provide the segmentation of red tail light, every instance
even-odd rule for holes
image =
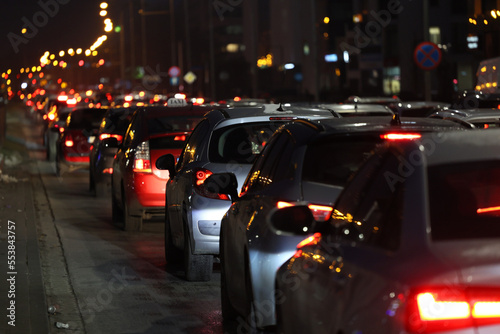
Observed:
[[[314,233],[313,235],[303,240],[298,244],[297,245],[297,250],[294,255],[295,258],[300,257],[302,254],[302,249],[303,247],[310,246],[318,244],[321,238],[321,234],[319,233]]]
[[[101,172],[104,174],[113,174],[113,168],[106,168]]]
[[[185,141],[186,139],[186,135],[177,135],[174,137],[174,141]]]
[[[101,135],[100,133],[99,139],[102,140],[108,138],[112,138],[110,137],[116,138],[118,142],[121,142],[123,138],[123,136],[122,135],[114,134],[102,133]]]
[[[69,135],[65,138],[65,142],[64,143],[66,147],[72,147],[74,146],[74,142],[71,136]]]
[[[215,199],[226,200],[230,200],[227,194],[218,194],[210,192],[204,187],[204,182],[209,176],[213,174],[210,170],[202,168],[194,170],[193,181],[193,186],[196,192],[200,195],[204,197]]]
[[[314,204],[308,204],[308,206],[312,213],[315,220],[319,222],[323,222],[328,220],[330,219],[333,208],[329,206],[318,205]],[[295,203],[291,202],[293,203],[283,201],[279,201],[278,203],[277,201],[277,207],[278,209],[286,207],[295,205]]]
[[[500,324],[500,288],[495,288],[475,287],[471,288],[453,287],[440,287],[436,288],[424,289],[412,292],[409,297],[408,303],[407,326],[408,331],[412,333],[430,333],[493,324]]]
[[[147,141],[142,143],[136,148],[135,152],[133,170],[134,172],[147,173],[152,173],[151,164],[149,146],[149,142]]]
[[[380,135],[381,140],[382,139],[391,140],[412,140],[421,138],[421,134],[415,133],[388,133],[386,134]]]

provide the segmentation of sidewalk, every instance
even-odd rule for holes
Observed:
[[[0,150],[0,281],[0,333],[38,333],[42,334],[49,333],[49,320],[42,274],[36,222],[37,222],[33,191],[31,182],[32,166],[29,153],[20,122],[23,122],[24,114],[20,115],[15,112],[19,110],[17,106],[8,104],[7,109],[7,136]]]

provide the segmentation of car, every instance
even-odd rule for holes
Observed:
[[[98,130],[100,124],[106,110],[102,108],[77,107],[72,109],[66,120],[66,124],[63,132],[61,132],[56,144],[56,173],[58,177],[67,172],[89,168],[89,159],[90,149]]]
[[[55,161],[56,154],[57,150],[57,146],[56,144],[61,132],[64,131],[64,126],[65,128],[67,118],[73,109],[72,107],[58,107],[53,105],[54,112],[49,114],[47,127],[44,133],[44,140],[46,151],[46,157],[48,161]]]
[[[342,117],[349,117],[372,116],[392,116],[394,113],[388,106],[380,104],[372,103],[374,104],[365,103],[367,104],[347,103],[342,104],[318,104],[317,107],[322,108],[329,109],[334,111]]]
[[[430,118],[437,118],[455,121],[456,122],[465,122],[473,124],[476,128],[481,129],[487,129],[500,127],[500,110],[493,108],[473,108],[469,109],[454,109],[442,110],[429,115]]]
[[[285,123],[298,118],[314,119],[340,117],[335,113],[326,109],[295,107],[285,107],[275,104],[262,104],[264,105],[215,109],[208,113],[194,130],[187,143],[176,165],[173,158],[163,159],[157,167],[168,170],[171,176],[167,184],[165,200],[165,254],[168,264],[172,264],[180,259],[184,259],[185,278],[189,281],[209,281],[212,276],[214,257],[219,255],[219,238],[221,218],[231,205],[230,198],[225,195],[211,194],[202,183],[213,173],[232,171],[239,185],[243,183],[254,161],[275,130]]]
[[[168,153],[178,157],[191,132],[195,126],[212,107],[204,105],[197,106],[172,103],[168,106],[148,106],[136,108],[124,137],[123,142],[119,145],[115,137],[106,139],[106,146],[118,148],[116,155],[113,161],[111,182],[112,214],[113,223],[127,231],[143,231],[144,222],[153,223],[159,219],[163,222],[165,207],[165,186],[169,176],[168,172],[157,169],[155,165],[157,158]]]
[[[270,225],[280,235],[309,236],[298,244],[296,252],[277,271],[275,284],[276,292],[277,333],[371,333],[375,334],[432,333],[454,334],[477,333],[491,334],[500,332],[500,264],[498,260],[500,233],[499,217],[500,161],[499,147],[500,129],[486,131],[453,131],[423,134],[421,138],[403,142],[388,142],[377,149],[351,179],[335,202],[331,218],[325,222],[315,222],[312,212],[304,204],[273,211],[268,217]]]
[[[111,177],[114,158],[118,150],[118,145],[120,145],[130,122],[132,115],[136,108],[126,108],[119,107],[115,108],[109,108],[104,115],[100,125],[99,131],[93,143],[90,154],[89,161],[89,190],[97,197],[104,197],[108,194],[111,184]],[[110,146],[108,138],[115,138],[117,142],[115,146]]]
[[[297,202],[307,202],[317,221],[324,220],[332,213],[334,202],[351,176],[376,146],[390,140],[408,140],[427,132],[463,129],[468,129],[453,122],[420,118],[400,118],[394,115],[390,117],[378,116],[344,118],[312,121],[298,120],[285,125],[277,130],[251,168],[238,196],[232,196],[232,205],[222,218],[220,233],[221,300],[224,321],[230,323],[241,317],[253,326],[264,328],[275,325],[275,302],[274,285],[277,269],[294,254],[297,244],[304,238],[300,236],[284,236],[276,234],[267,222],[267,217],[275,208],[293,206]],[[206,187],[221,195],[237,194],[236,185],[223,181],[233,179],[230,173],[218,173],[208,177]]]
[[[397,102],[388,106],[395,112],[399,113],[400,116],[405,117],[426,117],[436,112],[447,109],[451,108],[451,104],[446,102],[430,101],[406,101],[402,102]]]

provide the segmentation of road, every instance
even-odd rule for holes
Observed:
[[[223,329],[220,307],[220,272],[217,264],[214,265],[214,274],[211,281],[197,283],[184,281],[181,268],[166,271],[164,256],[163,227],[161,223],[150,231],[136,233],[126,232],[112,225],[110,198],[99,199],[92,196],[88,190],[88,171],[79,171],[65,174],[60,177],[55,176],[55,164],[44,160],[45,154],[41,145],[41,126],[24,120],[18,124],[17,135],[23,137],[24,143],[29,150],[29,179],[32,184],[34,206],[38,231],[38,244],[45,291],[46,306],[56,306],[56,314],[48,314],[50,333],[60,333],[64,330],[55,328],[56,321],[68,325],[67,332],[96,334],[101,333],[213,333],[246,332],[241,328]]]

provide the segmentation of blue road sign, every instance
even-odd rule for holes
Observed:
[[[422,69],[427,70],[431,70],[436,68],[440,63],[442,58],[442,54],[440,48],[435,44],[431,42],[422,42],[415,48],[414,55],[414,59],[417,65]]]

